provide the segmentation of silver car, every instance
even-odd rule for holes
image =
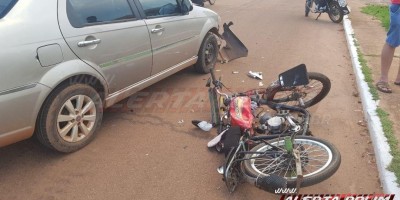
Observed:
[[[35,136],[47,147],[62,152],[73,152],[85,146],[94,138],[95,132],[101,123],[104,109],[146,87],[171,75],[184,68],[194,65],[194,70],[206,74],[216,61],[218,50],[217,35],[220,20],[218,15],[211,10],[195,6],[188,0],[42,0],[38,1],[28,0],[1,0],[0,5],[0,140],[0,147]]]

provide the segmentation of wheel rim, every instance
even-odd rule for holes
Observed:
[[[306,104],[313,99],[322,92],[323,88],[323,84],[321,81],[314,79],[310,79],[309,84],[304,86],[299,86],[292,90],[284,91],[279,91],[275,94],[273,99],[283,99],[288,96],[294,96],[302,99],[304,102]],[[298,99],[294,101],[291,101],[283,102],[284,104],[289,105],[295,106],[299,105]]]
[[[319,173],[328,167],[332,161],[333,157],[332,151],[324,144],[320,142],[314,140],[304,139],[295,139],[294,143],[296,149],[300,151],[300,158],[302,165],[303,173],[303,177],[308,177]],[[293,179],[297,178],[294,158],[288,156],[284,153],[280,154],[268,154],[260,158],[254,158],[250,160],[250,164],[253,170],[260,174],[267,176],[268,175],[275,174],[284,177],[288,179]],[[284,147],[285,143],[284,140],[280,140],[271,144],[280,147]],[[266,145],[257,150],[257,152],[263,152],[267,151],[271,149],[271,146]],[[255,154],[251,156],[253,157],[260,156]]]
[[[215,49],[214,45],[210,42],[208,43],[207,44],[205,50],[205,61],[206,65],[213,64],[215,59]]]
[[[83,95],[77,95],[72,97],[65,102],[61,108],[59,113],[57,117],[57,126],[58,132],[61,138],[68,142],[78,142],[82,140],[90,134],[94,127],[97,116],[95,103],[90,97]]]

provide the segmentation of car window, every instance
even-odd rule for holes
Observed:
[[[177,0],[139,0],[146,15],[146,16],[150,18],[168,16],[181,14],[179,7],[177,3]]]
[[[67,0],[67,12],[68,18],[72,26],[78,28],[93,25],[107,23],[112,23],[114,22],[132,20],[136,18],[127,0],[84,0],[86,1],[78,0]]]
[[[15,4],[18,1],[16,0],[0,0],[0,19],[4,17],[11,9]]]

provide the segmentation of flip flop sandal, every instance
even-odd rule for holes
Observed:
[[[392,90],[390,88],[388,83],[386,82],[380,82],[376,83],[376,86],[379,91],[386,93],[392,93]]]

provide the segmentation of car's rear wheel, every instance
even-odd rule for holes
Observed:
[[[204,73],[205,74],[210,72],[210,69],[214,67],[216,63],[219,49],[217,39],[215,35],[213,35],[215,34],[208,32],[204,38],[199,51],[198,56],[198,60],[196,64],[194,66],[196,71],[200,73]]]
[[[78,83],[73,85],[66,84],[62,85],[54,90],[45,102],[38,117],[36,136],[41,143],[50,148],[58,151],[67,153],[76,151],[88,144],[94,138],[96,129],[101,123],[103,111],[102,101],[96,90],[85,84]]]

